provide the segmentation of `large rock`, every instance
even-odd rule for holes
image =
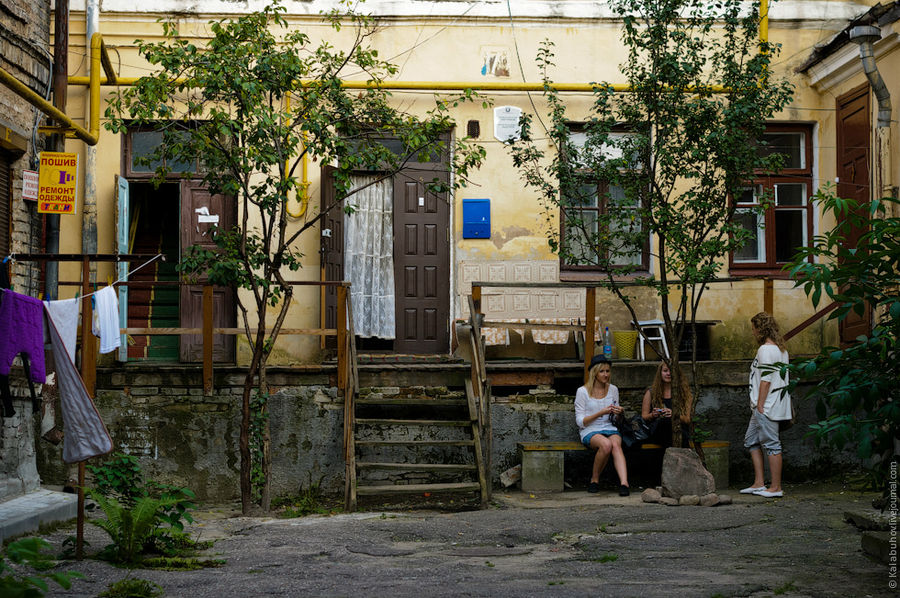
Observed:
[[[701,496],[715,492],[715,481],[713,475],[704,468],[699,458],[693,450],[689,449],[669,447],[666,451],[663,462],[662,471],[662,482],[663,494],[677,499],[685,495],[694,495]]]

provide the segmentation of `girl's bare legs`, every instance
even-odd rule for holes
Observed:
[[[765,486],[764,479],[764,459],[760,448],[754,447],[749,450],[750,455],[754,470],[754,481],[751,486],[754,488],[761,488]],[[778,455],[779,459],[779,490],[780,488],[780,455]],[[770,458],[770,468],[771,466],[771,456]]]
[[[591,448],[596,450],[596,454],[594,459],[592,473],[591,482],[599,482],[600,475],[606,464],[613,446],[610,437],[603,436],[602,434],[595,434],[590,440],[590,444]]]
[[[621,441],[621,437],[617,434],[609,437],[612,445],[612,451],[611,449],[615,469],[619,477],[620,484],[624,486],[629,486],[627,472],[626,462],[623,451]]]

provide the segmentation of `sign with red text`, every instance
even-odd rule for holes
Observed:
[[[77,177],[78,157],[77,153],[49,152],[40,152],[40,159],[38,203],[38,213],[57,214],[75,214],[77,203]]]
[[[38,171],[23,169],[22,174],[22,198],[25,200],[37,201],[39,193],[39,175]]]

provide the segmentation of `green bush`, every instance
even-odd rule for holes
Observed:
[[[30,567],[38,571],[45,571],[55,565],[43,551],[51,545],[41,538],[32,537],[22,539],[11,543],[7,546],[5,557],[0,555],[0,596],[7,598],[41,598],[48,589],[47,579],[53,581],[64,589],[69,589],[73,578],[81,578],[84,576],[77,572],[64,572],[36,573],[29,575],[21,574],[7,564],[6,559],[13,563]]]
[[[853,446],[875,488],[887,493],[893,461],[899,459],[895,443],[900,434],[900,284],[900,218],[891,216],[900,204],[895,198],[882,198],[862,207],[852,200],[835,197],[833,187],[825,187],[815,198],[825,213],[832,213],[836,223],[833,229],[815,237],[812,246],[800,250],[789,267],[792,275],[816,306],[826,298],[838,304],[828,319],[842,321],[851,314],[872,314],[872,330],[843,347],[825,347],[816,357],[796,361],[789,366],[793,387],[802,382],[813,383],[811,395],[817,399],[816,411],[819,421],[809,427],[817,443],[827,443],[839,450]],[[867,231],[854,243],[850,241],[855,229]]]
[[[195,495],[191,490],[144,479],[137,457],[121,454],[115,454],[101,465],[89,467],[94,476],[95,486],[87,492],[107,517],[90,522],[104,530],[112,540],[112,544],[105,548],[102,555],[116,562],[129,563],[137,561],[142,554],[149,552],[174,554],[186,547],[193,547],[194,543],[182,533],[185,524],[194,522],[190,512],[195,506],[193,502]]]

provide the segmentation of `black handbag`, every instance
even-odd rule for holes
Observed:
[[[649,439],[656,431],[658,424],[658,420],[647,421],[642,418],[640,414],[636,414],[627,420],[623,415],[616,419],[615,424],[622,437],[623,445],[627,448],[641,444]]]

